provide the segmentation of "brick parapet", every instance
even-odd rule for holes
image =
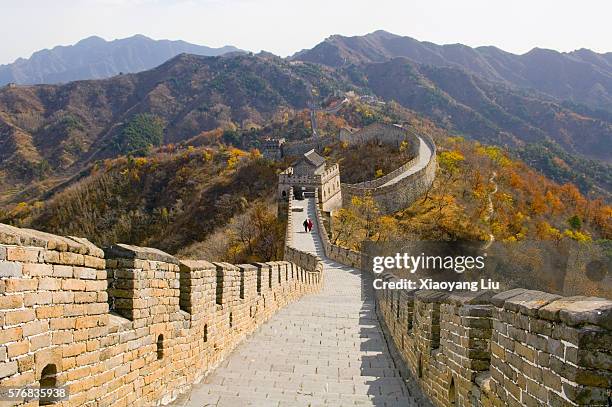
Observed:
[[[44,367],[55,365],[57,385],[66,385],[71,395],[69,399],[57,404],[65,406],[144,406],[166,404],[187,390],[223,360],[236,345],[284,305],[319,288],[317,280],[305,276],[321,273],[290,262],[276,262],[236,265],[179,259],[159,250],[125,245],[114,245],[103,251],[84,239],[57,236],[0,224],[0,386],[38,386]],[[217,304],[217,282],[222,282],[222,304]]]
[[[406,130],[406,134],[411,136],[418,141],[418,137],[421,137],[428,146],[432,153],[431,158],[425,166],[417,171],[402,178],[396,182],[385,185],[389,181],[410,170],[419,160],[418,151],[415,158],[380,179],[368,181],[358,184],[350,184],[342,183],[341,187],[343,202],[345,206],[349,204],[354,196],[361,197],[368,195],[372,197],[383,213],[391,213],[411,205],[417,198],[425,193],[431,186],[434,180],[437,167],[436,148],[434,141],[429,135],[425,134],[417,136]]]
[[[376,290],[379,316],[383,321],[390,339],[399,350],[400,362],[408,366],[411,376],[437,406],[457,406],[554,405],[567,406],[604,404],[607,399],[607,392],[612,384],[612,334],[610,330],[612,307],[612,301],[600,298],[584,297],[564,297],[537,291],[519,289],[497,294],[486,292],[457,296],[446,293],[426,291],[408,292],[401,290]]]

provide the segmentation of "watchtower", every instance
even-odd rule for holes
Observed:
[[[295,199],[302,199],[318,190],[319,192],[319,198],[324,212],[330,212],[341,207],[342,204],[340,182],[340,175],[338,163],[329,165],[326,160],[312,149],[303,154],[294,166],[290,167],[279,175],[278,198],[281,201],[286,201],[290,190],[293,186],[294,196]]]

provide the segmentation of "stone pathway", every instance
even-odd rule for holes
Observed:
[[[237,407],[244,406],[411,406],[418,405],[410,396],[391,358],[374,310],[370,281],[358,271],[325,258],[316,231],[304,233],[302,223],[306,216],[315,219],[313,197],[302,201],[294,201],[295,206],[304,206],[304,212],[293,212],[294,226],[293,245],[298,249],[315,253],[323,259],[325,264],[324,287],[319,294],[309,295],[281,310],[244,342],[214,371],[193,389],[188,400],[175,403],[184,407],[225,406]]]

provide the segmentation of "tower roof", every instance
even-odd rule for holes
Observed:
[[[324,164],[325,164],[325,159],[317,153],[316,153],[314,149],[309,150],[311,151],[306,152],[303,156],[305,160],[311,164],[316,167],[318,167]]]

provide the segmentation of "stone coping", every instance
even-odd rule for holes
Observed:
[[[462,292],[450,293],[441,291],[425,290],[397,290],[406,298],[414,297],[418,301],[425,303],[440,303],[451,304],[470,308],[494,305],[498,308],[514,312],[531,317],[543,319],[555,322],[560,322],[569,326],[580,327],[587,325],[593,325],[612,330],[612,300],[596,297],[581,296],[567,297],[539,291],[518,288],[496,294],[492,291]],[[391,280],[390,274],[385,273],[380,277],[387,281]]]
[[[30,229],[24,229],[4,224],[0,224],[0,244],[35,247],[62,252],[71,252],[100,258],[104,258],[104,252],[85,238],[59,236],[44,232]]]
[[[145,247],[141,247],[124,244],[115,244],[104,249],[107,258],[112,259],[121,258],[145,260],[163,262],[179,265],[179,260],[171,255],[158,249]]]
[[[181,270],[186,268],[186,271],[209,270],[213,270],[216,268],[215,265],[205,260],[181,260],[180,262]]]

